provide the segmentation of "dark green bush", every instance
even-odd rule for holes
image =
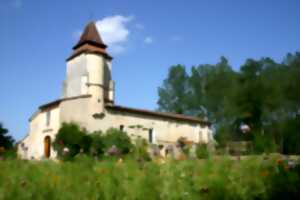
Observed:
[[[114,145],[117,147],[121,154],[128,154],[133,148],[133,144],[132,144],[130,139],[126,132],[113,128],[111,128],[106,131],[106,133],[102,136],[104,149],[105,152],[109,149]]]
[[[90,148],[90,152],[93,157],[98,157],[102,155],[103,155],[104,151],[104,143],[102,133],[101,131],[96,131],[91,134],[91,138],[92,140]]]
[[[72,158],[80,152],[84,153],[88,153],[92,142],[92,140],[85,129],[80,128],[76,123],[63,123],[57,134],[53,144],[54,149],[57,151],[58,155],[59,158],[66,159],[70,159]],[[68,152],[64,151],[68,148]]]
[[[210,157],[209,156],[209,153],[207,144],[205,144],[199,143],[198,145],[197,143],[196,150],[196,154],[197,158],[201,159],[206,158]]]
[[[255,134],[254,139],[254,145],[253,149],[254,153],[268,153],[277,152],[277,146],[274,140],[271,136],[259,134]]]

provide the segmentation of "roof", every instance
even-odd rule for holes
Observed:
[[[96,46],[98,46],[105,49],[107,47],[103,42],[97,30],[97,28],[94,22],[91,22],[86,25],[86,26],[83,33],[82,34],[78,43],[72,48],[75,49],[86,43],[90,43]]]
[[[40,110],[45,110],[45,109],[57,106],[63,101],[72,100],[82,98],[88,98],[92,96],[88,94],[89,95],[83,95],[72,97],[64,98],[55,100],[48,103],[44,104],[40,106],[39,107]]]
[[[179,121],[184,121],[194,123],[198,123],[202,125],[210,125],[210,122],[202,120],[198,118],[179,114],[172,113],[158,112],[142,109],[131,108],[117,105],[110,104],[106,104],[105,107],[108,109],[115,111],[131,113],[137,114],[145,116],[158,117],[167,119],[171,119]],[[88,98],[92,96],[90,95],[81,95],[79,96],[71,97],[59,99],[40,106],[39,109],[41,110],[45,110],[59,105],[62,101],[66,101],[71,100],[82,98]]]
[[[195,117],[188,116],[179,114],[171,113],[157,112],[148,110],[131,108],[115,105],[108,104],[107,103],[106,108],[109,109],[116,111],[127,112],[137,114],[146,115],[154,117],[158,117],[171,119],[175,120],[184,121],[195,123],[199,123],[205,125],[210,125],[210,123],[208,122]]]
[[[106,46],[101,38],[96,26],[94,22],[89,22],[86,26],[80,38],[80,39],[77,43],[73,48],[73,53],[67,58],[67,62],[68,61],[77,56],[83,53],[90,53],[102,55],[106,57],[108,59],[112,59],[112,57],[106,52],[107,44]]]

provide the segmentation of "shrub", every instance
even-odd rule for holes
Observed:
[[[190,145],[188,140],[184,137],[179,137],[181,138],[178,138],[176,146],[180,149],[185,156],[189,156],[190,150],[190,146],[188,145]]]
[[[91,145],[92,141],[91,137],[88,135],[86,130],[80,128],[78,124],[74,123],[63,123],[57,134],[53,144],[54,149],[57,151],[59,159],[60,158],[66,159],[70,159],[72,158],[81,151],[84,151],[81,153],[88,153]]]
[[[209,153],[208,149],[207,144],[199,143],[198,145],[197,143],[196,150],[196,155],[198,159],[208,158],[209,157]]]
[[[110,149],[114,144],[120,152],[122,154],[127,154],[132,150],[133,146],[130,139],[126,133],[126,132],[113,128],[109,128],[103,136],[103,144],[105,153],[108,149]]]
[[[148,152],[148,146],[149,146],[147,142],[144,138],[138,137],[137,137],[135,141],[135,143],[133,151],[134,155],[137,160],[147,161],[151,160],[151,158]]]
[[[95,157],[98,157],[104,153],[104,143],[102,133],[101,131],[96,131],[91,134],[91,138],[92,140],[90,148],[90,154]]]
[[[254,139],[254,152],[257,153],[269,153],[276,152],[277,150],[277,146],[274,140],[271,136],[258,134],[255,134]]]

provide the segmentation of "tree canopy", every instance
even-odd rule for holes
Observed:
[[[10,149],[12,148],[14,143],[14,139],[10,136],[8,134],[8,129],[4,128],[1,122],[0,124],[0,147],[2,147],[6,149]]]
[[[293,54],[289,53],[282,62],[277,62],[270,58],[252,59],[247,59],[240,67],[238,71],[233,70],[228,61],[225,57],[221,57],[219,62],[215,64],[203,64],[191,67],[189,73],[184,65],[175,65],[170,67],[169,73],[162,85],[158,90],[159,97],[158,104],[158,109],[162,111],[181,113],[207,119],[213,123],[216,130],[216,137],[221,143],[227,140],[251,140],[255,141],[262,137],[265,137],[264,141],[274,141],[278,147],[279,150],[285,153],[300,153],[300,148],[296,147],[295,141],[300,139],[299,127],[300,103],[300,53],[297,52]],[[247,125],[250,129],[250,133],[244,133],[240,130],[242,125]]]

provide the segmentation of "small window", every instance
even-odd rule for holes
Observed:
[[[49,126],[50,124],[51,112],[49,111],[47,111],[46,116],[46,126]]]
[[[124,125],[120,125],[120,130],[123,131],[124,129]]]
[[[149,134],[148,139],[149,143],[153,143],[153,129],[149,129]]]

